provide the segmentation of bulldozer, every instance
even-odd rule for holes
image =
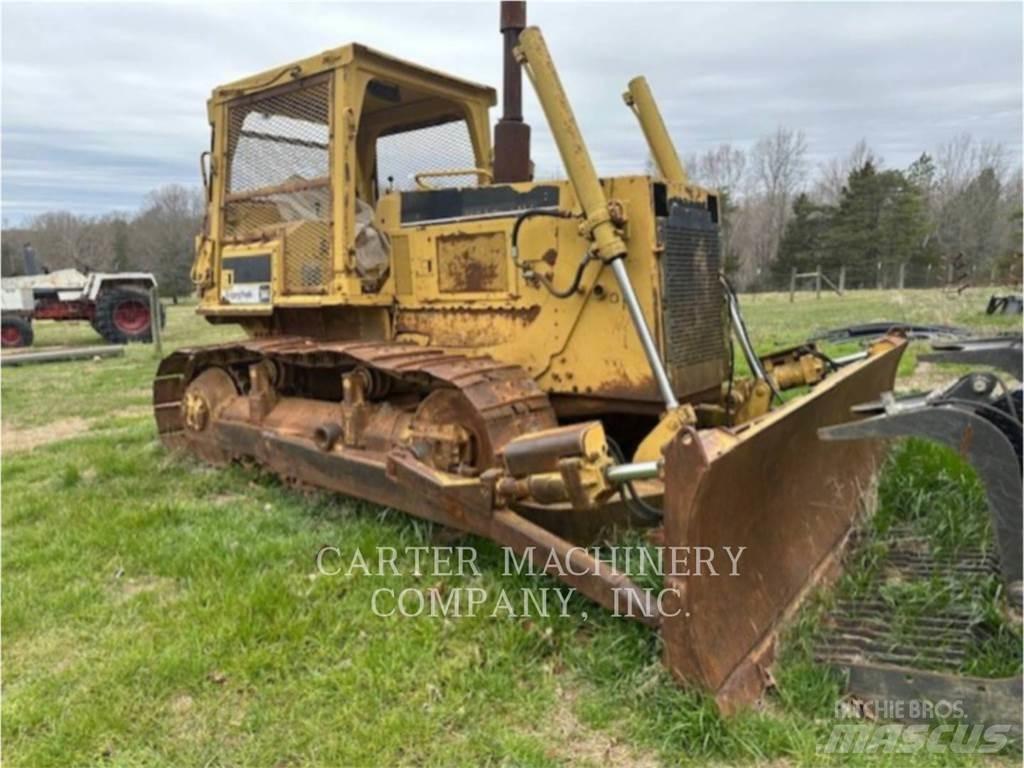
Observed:
[[[855,419],[852,407],[890,392],[906,339],[886,335],[861,353],[833,360],[812,343],[759,355],[753,346],[735,292],[721,271],[721,197],[689,180],[645,78],[630,80],[623,96],[649,146],[655,173],[599,178],[541,31],[526,24],[525,3],[503,2],[500,11],[503,43],[503,114],[491,138],[490,113],[497,91],[352,43],[218,87],[207,102],[212,144],[201,160],[207,210],[192,269],[201,315],[212,323],[238,323],[247,333],[243,342],[178,350],[160,362],[153,389],[157,428],[164,444],[212,463],[253,462],[286,480],[367,500],[507,547],[610,611],[649,626],[662,635],[665,665],[680,682],[706,692],[727,712],[755,701],[767,687],[778,633],[808,591],[833,573],[885,449],[870,441],[820,441],[817,430]],[[670,567],[657,594],[595,555],[588,545],[613,531],[640,529],[655,549],[707,557],[724,547],[742,555],[728,574]],[[566,173],[563,180],[535,180],[522,104],[523,72],[532,84]]]

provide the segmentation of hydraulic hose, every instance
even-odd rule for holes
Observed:
[[[755,377],[766,382],[773,394],[779,401],[783,402],[782,396],[775,384],[765,371],[755,351],[741,313],[738,298],[731,283],[724,274],[719,274],[720,281],[725,291],[734,332],[739,342],[751,371]]]
[[[514,261],[518,266],[518,240],[520,228],[524,222],[533,217],[570,218],[572,214],[566,211],[547,209],[529,209],[520,213],[517,217],[512,229],[511,238],[512,256]]]
[[[514,265],[528,276],[537,279],[552,296],[561,299],[569,298],[579,290],[586,266],[596,258],[588,252],[579,263],[572,281],[568,288],[561,290],[557,289],[549,279],[531,268],[520,263],[518,257],[518,241],[520,229],[523,223],[532,217],[571,218],[572,214],[566,211],[545,209],[529,209],[518,215],[513,226],[511,237],[512,256]]]
[[[631,480],[625,480],[619,484],[619,492],[624,504],[631,510],[639,516],[651,520],[659,520],[663,518],[664,514],[662,510],[644,501],[637,492]],[[618,464],[622,465],[626,463],[624,454],[618,443],[609,436],[607,440],[610,451]]]

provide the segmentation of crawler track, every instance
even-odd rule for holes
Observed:
[[[185,427],[181,404],[188,384],[201,372],[214,366],[232,372],[243,389],[247,384],[245,372],[248,366],[267,359],[279,366],[312,369],[329,369],[341,374],[359,367],[378,372],[391,381],[425,394],[437,389],[450,388],[461,391],[486,426],[488,440],[495,450],[519,434],[555,426],[555,415],[547,396],[520,366],[501,363],[488,356],[469,357],[449,354],[440,349],[393,342],[319,342],[303,337],[270,337],[233,344],[179,350],[161,361],[154,384],[154,411],[160,437],[168,447],[186,448]],[[298,390],[292,394],[302,397],[309,394]]]

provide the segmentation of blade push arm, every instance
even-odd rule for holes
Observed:
[[[533,85],[544,112],[570,180],[585,214],[584,234],[593,241],[596,254],[606,262],[626,255],[627,248],[613,222],[602,187],[554,64],[540,30],[535,27],[528,27],[521,33],[516,53]]]
[[[622,95],[626,104],[637,117],[654,160],[662,177],[670,183],[684,185],[688,182],[686,173],[665,124],[652,92],[645,78],[641,76],[633,79],[628,83],[628,90]]]
[[[529,27],[521,33],[516,53],[534,87],[557,145],[571,183],[584,212],[583,234],[592,241],[595,254],[611,266],[667,409],[674,411],[679,405],[653,337],[649,329],[622,259],[627,254],[627,247],[613,221],[609,206],[592,161],[540,30],[535,27]]]

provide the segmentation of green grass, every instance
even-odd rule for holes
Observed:
[[[215,470],[166,453],[158,443],[149,412],[149,383],[156,365],[150,348],[138,346],[116,359],[3,369],[2,399],[4,438],[78,418],[63,441],[3,453],[2,585],[3,745],[7,765],[370,765],[682,763],[779,761],[817,766],[829,757],[816,752],[827,738],[839,685],[810,658],[817,622],[828,596],[813,601],[791,630],[775,673],[779,684],[764,709],[723,720],[705,697],[676,687],[661,666],[659,640],[646,629],[612,617],[575,597],[569,618],[379,618],[369,608],[376,588],[449,590],[461,586],[540,592],[557,584],[547,578],[502,577],[500,549],[487,541],[468,539],[479,552],[480,577],[416,577],[407,558],[398,577],[318,577],[313,557],[325,543],[344,551],[435,544],[442,532],[409,517],[335,495],[294,491],[250,468]],[[983,502],[972,475],[947,451],[911,442],[898,450],[882,477],[876,531],[909,519],[951,545],[987,535]],[[934,293],[852,294],[842,299],[742,297],[749,324],[759,348],[795,343],[819,327],[888,318],[965,323],[993,331],[1018,321],[986,318],[981,291],[951,301]],[[164,348],[230,340],[238,330],[207,325],[184,306],[170,309]],[[977,657],[974,672],[1004,673],[1009,662],[1019,674],[1019,636],[1012,631]],[[39,323],[37,343],[96,344],[90,328]],[[913,764],[969,764],[971,755],[914,755]],[[856,572],[837,588],[856,589]],[[996,611],[991,594],[977,610]],[[885,756],[865,755],[859,763],[875,764]]]
[[[823,293],[821,299],[815,299],[812,293],[797,293],[793,303],[788,302],[788,294],[754,294],[741,296],[741,305],[755,345],[759,351],[800,343],[814,332],[854,324],[893,320],[907,323],[963,326],[983,335],[995,335],[1021,329],[1020,317],[997,315],[989,316],[984,312],[991,289],[973,288],[959,296],[936,290],[880,291],[856,291],[840,297],[832,293]],[[899,376],[909,376],[915,368],[918,352],[927,351],[927,344],[916,342],[910,345],[901,362]],[[858,350],[858,344],[823,345],[826,352],[839,355]],[[970,368],[948,367],[950,379],[959,371],[966,372]]]
[[[21,428],[50,423],[64,417],[94,418],[115,416],[126,412],[136,416],[150,413],[152,378],[158,364],[150,345],[128,345],[123,357],[68,362],[4,369],[2,399],[4,428]],[[164,351],[182,346],[217,343],[243,338],[239,328],[232,325],[210,325],[194,314],[195,305],[168,306],[168,319],[163,336]],[[35,332],[34,348],[57,346],[89,346],[106,344],[86,322],[37,321],[33,325]]]

